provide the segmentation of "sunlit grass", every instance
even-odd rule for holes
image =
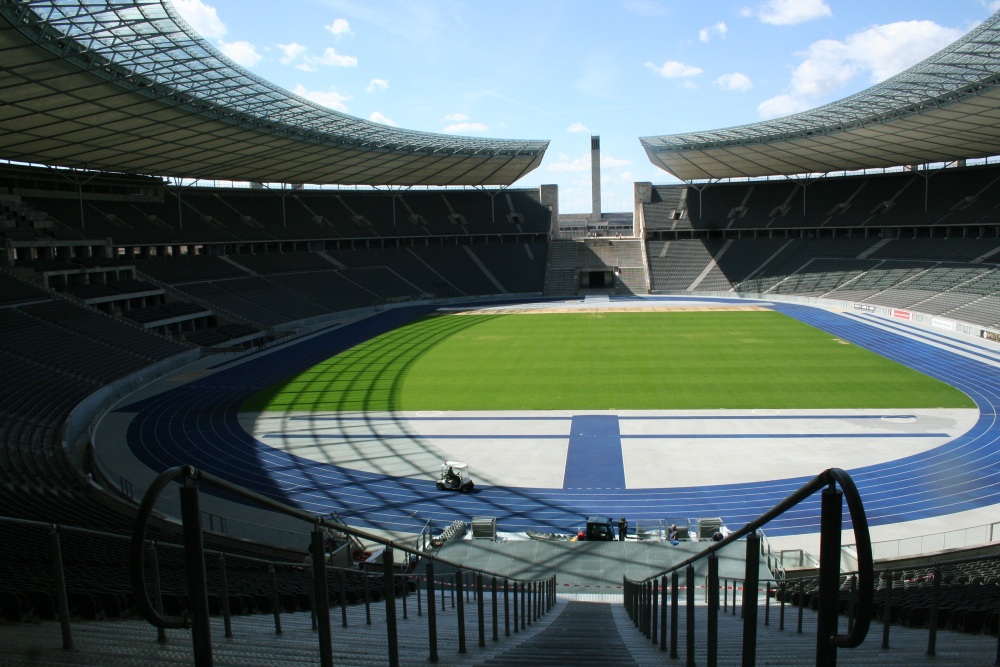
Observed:
[[[668,312],[450,315],[425,318],[361,344],[251,398],[243,408],[250,410],[436,410],[623,409],[882,408],[975,407],[970,398],[948,385],[771,310],[755,312]]]

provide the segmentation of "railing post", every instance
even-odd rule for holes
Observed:
[[[364,565],[363,574],[363,591],[367,625],[372,625],[371,604],[370,582],[369,571],[369,565],[366,561]]]
[[[831,484],[821,492],[820,551],[820,560],[818,581],[819,591],[817,614],[816,663],[818,667],[835,667],[837,658],[837,646],[831,641],[837,635],[837,611],[839,592],[841,537],[843,519],[842,508],[843,492]]]
[[[678,626],[679,604],[679,572],[675,570],[671,574],[671,600],[670,629],[670,658],[674,659],[678,659]]]
[[[660,598],[660,592],[657,588],[656,583],[656,579],[652,579],[649,583],[649,638],[651,642],[655,644],[659,642],[657,634],[660,622],[659,616]]]
[[[639,590],[640,626],[640,630],[647,639],[650,637],[650,612],[649,608],[650,588],[650,581],[645,581],[640,585]]]
[[[206,574],[204,560],[204,550],[199,503],[197,481],[192,468],[186,468],[183,482],[180,492],[184,548],[190,608],[194,662],[197,667],[210,667],[213,663]]]
[[[427,595],[428,603],[427,607],[428,615],[428,626],[429,662],[438,662],[438,656],[436,618],[434,570],[433,565],[433,560],[428,559],[426,562],[426,575]]]
[[[324,543],[324,534],[318,524],[311,533],[312,583],[313,616],[318,632],[320,663],[322,667],[333,667],[333,654],[330,621],[330,611]]]
[[[742,663],[743,667],[754,667],[756,654],[756,629],[758,610],[759,568],[760,550],[760,535],[755,531],[746,536],[746,554],[745,575],[742,598],[743,630]]]
[[[518,587],[519,583],[515,580],[512,586],[512,596],[513,618],[513,627],[514,633],[519,633],[519,620]]]
[[[695,572],[692,565],[688,565],[685,570],[686,578],[686,667],[695,667],[695,585]]]
[[[225,554],[220,552],[219,555],[219,560],[221,591],[221,598],[220,603],[224,624],[224,636],[227,638],[233,638],[231,612],[229,604],[227,572]]]
[[[493,575],[491,583],[491,600],[492,622],[492,639],[494,642],[499,641],[499,636],[498,601],[498,594],[497,577]]]
[[[61,552],[60,539],[57,525],[53,524],[50,528],[50,542],[53,565],[53,572],[63,645],[63,649],[72,649],[74,645],[70,621],[68,598]]]
[[[805,599],[804,580],[800,579],[798,585],[798,609],[797,630],[797,634],[803,634],[803,615],[805,604]]]
[[[525,598],[526,598],[526,609],[525,618],[528,626],[531,626],[536,619],[535,608],[536,601],[535,594],[534,581],[530,581],[526,583],[527,591]]]
[[[337,572],[339,588],[339,598],[342,620],[342,627],[348,627],[347,603],[346,588],[346,572],[343,570],[338,570]]]
[[[848,581],[849,586],[848,591],[848,596],[846,608],[847,620],[847,632],[850,633],[853,629],[855,617],[857,582],[856,575],[851,575]]]
[[[714,551],[708,558],[708,567],[706,587],[707,601],[707,661],[708,667],[716,667],[718,659],[719,582],[719,575],[718,571],[719,565],[717,556]]]
[[[155,611],[159,614],[163,613],[161,582],[160,579],[156,546],[155,542],[150,544],[150,575],[152,582],[152,596],[153,594],[152,604]],[[166,643],[167,638],[165,628],[161,626],[157,626],[157,639],[158,643]]]
[[[278,590],[276,570],[274,562],[269,563],[268,571],[270,580],[272,613],[274,621],[275,632],[276,636],[282,634],[281,618],[280,613],[280,602],[278,594]]]
[[[423,615],[422,594],[422,590],[419,584],[419,576],[414,575],[415,589],[416,595],[417,613],[418,617]]]
[[[723,598],[722,609],[723,613],[728,612],[729,586],[728,578],[724,578],[722,583],[723,585]],[[735,586],[733,590],[734,600],[735,604]]]
[[[660,585],[661,589],[660,602],[661,606],[660,627],[660,651],[666,651],[667,641],[667,595],[668,585],[666,575],[661,577]]]
[[[529,609],[528,606],[528,585],[523,582],[521,584],[521,629],[525,631],[530,623],[530,619],[527,619]]]
[[[394,554],[394,549],[390,546],[386,546],[382,554],[383,566],[383,586],[384,608],[387,636],[389,667],[399,667],[399,652],[396,610],[396,604]]]
[[[507,637],[511,636],[510,617],[509,582],[507,578],[504,578],[503,583],[504,613],[504,624],[505,630],[504,635]]]
[[[409,579],[408,575],[401,575],[398,581],[402,582],[399,595],[401,600],[402,610],[402,618],[407,621],[408,618],[408,606],[407,602],[408,596],[408,583]]]
[[[885,601],[883,607],[883,628],[881,649],[890,649],[889,637],[892,614],[892,601],[894,586],[893,576],[891,570],[886,570],[883,574],[883,578],[886,582],[885,592],[886,590]]]
[[[532,581],[529,585],[530,588],[531,614],[529,614],[529,625],[533,622],[537,622],[539,617],[538,610],[539,612],[538,595],[538,581]]]
[[[481,572],[477,572],[475,581],[476,589],[478,625],[478,645],[482,648],[486,646],[485,635],[485,618],[483,592],[483,578]]]
[[[455,572],[455,583],[456,589],[454,592],[457,599],[457,624],[459,644],[459,653],[462,654],[466,653],[466,634],[464,609],[463,586],[464,573],[460,569]]]
[[[638,628],[640,627],[638,603],[638,592],[639,584],[626,580],[624,584],[627,597],[626,602],[629,616],[633,623],[634,627]]]
[[[770,605],[771,581],[767,580],[765,587],[765,607],[764,626],[770,626]]]
[[[782,631],[785,629],[785,609],[787,593],[787,582],[782,581],[779,587],[780,606],[779,607],[779,630]]]
[[[936,567],[933,571],[933,579],[932,586],[931,603],[928,621],[928,637],[927,656],[936,656],[936,640],[941,591],[941,574],[940,569]]]

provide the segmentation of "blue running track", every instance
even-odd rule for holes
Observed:
[[[322,515],[336,509],[355,526],[403,531],[417,530],[429,518],[439,526],[461,517],[494,516],[504,531],[542,530],[571,531],[583,516],[595,513],[639,519],[661,519],[667,516],[723,516],[730,525],[742,525],[774,505],[810,479],[806,477],[714,486],[625,489],[621,460],[601,462],[606,474],[596,478],[586,462],[603,440],[619,438],[617,418],[575,417],[563,489],[484,487],[471,494],[442,494],[435,489],[433,480],[393,477],[320,463],[278,451],[251,437],[238,422],[238,408],[249,395],[374,336],[396,328],[435,309],[429,305],[392,310],[238,364],[223,364],[211,375],[119,409],[134,414],[127,431],[128,447],[145,465],[157,471],[188,463],[274,498]],[[953,385],[974,399],[981,413],[972,430],[944,445],[910,457],[852,470],[872,525],[888,524],[975,509],[1000,503],[1000,425],[997,421],[997,406],[1000,402],[1000,371],[985,361],[1000,362],[1000,352],[864,314],[838,314],[803,305],[774,303],[773,309]],[[802,534],[818,531],[818,495],[769,524],[768,535]]]

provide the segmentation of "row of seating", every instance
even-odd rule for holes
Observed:
[[[1000,165],[989,164],[958,168],[814,179],[795,179],[703,184],[691,186],[685,184],[656,186],[651,194],[651,202],[643,205],[647,228],[655,230],[690,229],[739,229],[971,225],[996,224],[996,195],[1000,190]]]
[[[509,233],[547,233],[551,213],[540,202],[537,190],[473,191],[421,191],[399,192],[304,190],[291,193],[287,191],[191,188],[180,191],[169,190],[160,201],[150,197],[132,200],[85,200],[83,206],[76,200],[31,196],[23,197],[23,205],[34,215],[54,222],[53,229],[74,231],[89,238],[113,238],[117,242],[131,245],[164,244],[268,242],[289,239],[409,237]],[[36,236],[44,230],[30,228]]]
[[[997,634],[1000,621],[1000,559],[992,556],[937,568],[928,567],[912,570],[883,571],[876,573],[875,616],[879,621],[921,628],[928,627],[933,609],[937,614],[936,627],[967,633]],[[775,599],[794,605],[803,605],[816,610],[818,603],[818,578],[811,577],[799,580],[790,580],[773,592]],[[855,598],[852,582],[853,575],[842,575],[840,581],[839,610],[848,614]],[[937,593],[938,601],[934,602],[934,578],[940,576]]]

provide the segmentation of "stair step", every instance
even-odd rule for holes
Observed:
[[[491,667],[521,666],[534,664],[550,666],[605,665],[627,666],[637,664],[631,657],[615,624],[611,605],[574,601],[562,604],[560,613],[546,629],[518,645],[480,664]]]

